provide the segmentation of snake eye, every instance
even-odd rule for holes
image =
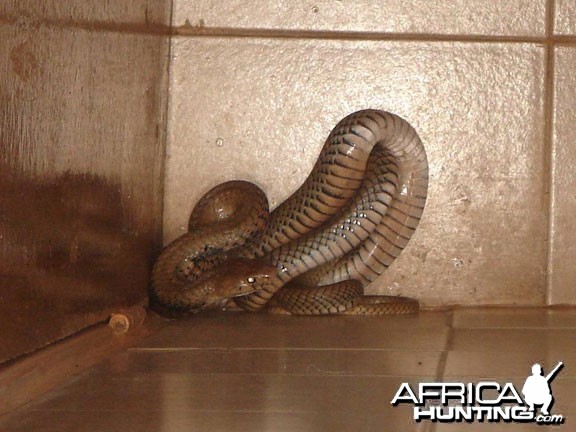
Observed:
[[[251,284],[255,283],[255,278],[253,277],[248,277],[247,280],[247,282]]]

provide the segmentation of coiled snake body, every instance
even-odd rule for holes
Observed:
[[[403,250],[418,225],[426,201],[428,181],[428,166],[425,150],[415,130],[404,120],[393,114],[376,110],[362,110],[347,116],[331,132],[311,173],[301,187],[270,214],[265,194],[253,184],[240,181],[227,182],[211,190],[196,205],[190,218],[189,231],[166,247],[155,264],[152,276],[151,299],[169,309],[188,312],[235,306],[249,311],[268,310],[281,313],[304,314],[365,314],[410,313],[419,309],[416,301],[402,297],[363,296],[363,288],[381,274]]]

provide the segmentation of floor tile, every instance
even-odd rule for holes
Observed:
[[[171,323],[161,332],[143,341],[141,348],[250,348],[315,349],[408,349],[433,350],[445,345],[449,329],[446,324],[446,316],[422,312],[420,316],[360,317],[309,317],[271,316],[264,314],[211,314],[193,317]],[[435,322],[433,335],[428,326],[422,326],[423,322]]]
[[[519,328],[526,329],[549,328],[571,328],[576,329],[576,309],[554,309],[532,308],[495,308],[491,309],[481,308],[463,308],[455,311],[454,314],[453,324],[454,328],[467,328],[471,329],[478,328]]]
[[[514,351],[503,349],[497,352],[451,350],[447,355],[443,378],[458,376],[480,376],[486,378],[516,377],[525,376],[530,372],[531,366],[535,363],[540,363],[547,372],[551,371],[561,360],[567,366],[559,373],[562,377],[576,378],[576,371],[572,365],[576,365],[576,351],[572,349],[567,351],[559,347],[556,351],[545,352],[521,351]]]
[[[8,430],[23,432],[53,432],[70,431],[93,432],[105,431],[160,432],[204,431],[217,432],[322,432],[326,431],[345,432],[381,432],[383,423],[392,430],[406,432],[426,432],[428,425],[415,423],[409,420],[407,411],[398,414],[394,412],[372,413],[361,412],[351,413],[331,412],[325,413],[305,412],[301,413],[247,412],[219,412],[186,410],[166,412],[149,411],[128,415],[120,411],[105,412],[91,411],[87,412],[61,411],[57,413],[33,412],[24,419],[15,417],[0,424]],[[57,422],[47,422],[46,415],[59,419]]]
[[[518,328],[508,329],[496,328],[494,329],[455,329],[451,338],[450,349],[447,354],[443,377],[465,376],[500,377],[516,377],[527,376],[533,363],[540,363],[546,371],[551,371],[561,360],[566,365],[560,373],[562,378],[576,378],[576,373],[570,365],[576,364],[576,330],[558,329],[528,329]]]
[[[147,411],[129,415],[121,411],[115,411],[103,413],[99,411],[80,412],[73,410],[67,410],[54,413],[48,413],[44,411],[34,411],[25,417],[14,416],[5,420],[0,419],[0,426],[6,430],[21,431],[55,432],[68,431],[127,431],[150,432],[174,432],[191,431],[236,432],[278,431],[283,432],[321,430],[322,421],[316,413],[273,413],[251,412],[224,412],[218,413],[192,410],[163,412],[155,411]],[[57,419],[56,423],[47,421],[47,416]]]
[[[484,352],[490,354],[496,352],[525,352],[537,355],[546,355],[552,352],[567,353],[576,351],[576,331],[569,329],[497,329],[455,329],[450,346],[450,351],[463,351]]]
[[[28,432],[74,430],[85,432],[120,430],[128,432],[179,432],[183,430],[269,432],[332,431],[473,432],[503,430],[503,424],[476,423],[462,424],[415,422],[411,404],[392,406],[390,402],[405,381],[414,388],[425,382],[452,382],[475,383],[488,380],[503,384],[510,382],[520,391],[535,361],[541,362],[546,374],[562,359],[566,365],[550,382],[555,401],[552,413],[576,419],[576,375],[572,368],[576,361],[576,329],[563,327],[572,321],[560,311],[486,309],[423,313],[409,317],[387,317],[380,319],[345,317],[323,318],[287,317],[252,314],[205,314],[169,323],[136,347],[113,357],[13,413],[0,418],[0,430]],[[525,432],[543,430],[542,425],[505,424],[506,431]],[[473,327],[477,321],[486,321],[501,328]],[[453,315],[462,327],[451,329]],[[532,327],[518,328],[518,321],[529,323]],[[518,314],[517,321],[509,318]]]
[[[442,0],[431,3],[425,0],[407,2],[399,0],[388,0],[384,2],[365,0],[350,2],[323,0],[317,0],[312,3],[300,0],[291,2],[289,6],[279,7],[274,1],[264,1],[254,4],[237,0],[222,2],[208,0],[189,2],[175,0],[174,24],[202,27],[222,27],[241,28],[310,30],[368,32],[394,32],[473,35],[543,35],[545,27],[545,0],[529,1],[515,0],[504,3],[494,0],[479,2],[467,0],[457,2]]]
[[[208,424],[211,430],[220,430],[226,419],[232,420],[237,417],[243,417],[253,430],[277,430],[267,422],[277,417],[286,417],[295,424],[307,422],[304,430],[364,430],[378,430],[379,425],[385,423],[398,430],[415,431],[422,427],[413,423],[409,409],[392,407],[389,402],[403,380],[396,378],[354,377],[265,376],[217,374],[195,375],[186,374],[140,375],[107,376],[95,374],[84,377],[30,406],[24,416],[11,415],[0,426],[20,425],[19,430],[32,430],[48,415],[68,416],[67,422],[80,423],[79,417],[93,420],[92,428],[100,428],[117,418],[138,418],[143,413],[153,423],[145,425],[145,430],[154,430],[162,422],[174,422],[186,425]],[[136,430],[141,421],[129,422],[129,428],[124,430]],[[56,430],[62,423],[49,425],[42,430]],[[224,417],[210,426],[209,417],[220,417]],[[163,428],[159,430],[178,430],[175,428]],[[75,409],[70,412],[71,400]]]
[[[435,376],[438,372],[439,363],[442,356],[442,351],[412,349],[408,350],[354,350],[324,349],[320,350],[310,349],[205,349],[151,350],[132,350],[128,353],[115,359],[113,364],[106,366],[114,370],[126,370],[128,367],[131,373],[229,374],[268,375],[342,376],[395,376],[399,377],[418,376]]]

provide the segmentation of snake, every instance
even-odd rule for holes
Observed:
[[[374,315],[415,313],[419,308],[418,300],[400,296],[365,295],[364,288],[385,271],[406,247],[422,217],[427,198],[429,169],[425,148],[415,129],[400,116],[378,109],[365,109],[348,115],[336,125],[327,138],[312,170],[302,185],[282,203],[271,211],[265,193],[255,184],[240,180],[228,181],[213,188],[200,199],[191,213],[187,231],[163,248],[152,269],[150,300],[165,310],[189,313],[212,309],[258,311],[297,315]]]

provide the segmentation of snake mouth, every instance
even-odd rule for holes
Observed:
[[[251,294],[257,291],[256,288],[248,291],[241,291],[241,292],[213,299],[212,301],[208,300],[204,301],[203,304],[198,307],[198,310],[220,309],[221,310],[226,308],[230,301],[236,298]]]
[[[231,298],[235,298],[240,297],[254,293],[258,290],[255,289],[254,289],[247,291],[243,291],[239,293],[234,294],[228,297]]]

